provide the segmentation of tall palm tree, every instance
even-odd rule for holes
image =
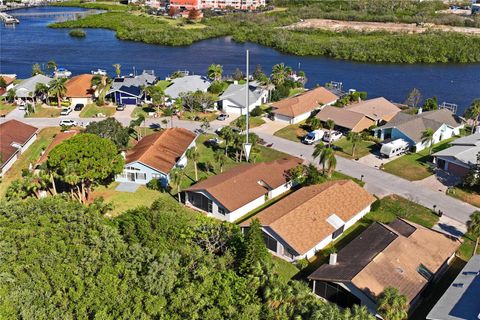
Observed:
[[[326,173],[327,177],[330,177],[332,173],[335,169],[337,163],[336,161],[334,149],[329,147],[325,147],[323,143],[322,144],[321,142],[316,145],[315,146],[312,155],[314,159],[319,158],[319,164],[322,165],[322,170],[324,175]]]
[[[180,191],[181,183],[183,175],[183,171],[182,170],[178,168],[175,168],[171,170],[169,174],[169,181],[172,188],[177,190],[178,200],[180,204],[181,202],[181,195]]]
[[[198,168],[197,164],[200,156],[199,152],[196,149],[196,147],[190,147],[186,152],[187,159],[191,160],[194,164],[195,176],[195,181],[198,181]]]
[[[207,74],[209,78],[214,80],[215,81],[220,81],[222,78],[223,70],[223,66],[218,64],[211,64],[208,69]]]
[[[335,126],[335,122],[331,119],[328,119],[325,123],[325,128],[327,128],[329,133],[329,137],[331,136],[332,130],[333,130]],[[332,145],[331,144],[331,139],[329,139],[328,146]]]
[[[57,97],[57,98],[58,107],[61,107],[61,102],[62,98],[66,93],[67,89],[66,87],[66,83],[67,79],[65,78],[56,78],[52,80],[51,80],[49,84],[49,93],[52,95]]]
[[[433,146],[434,136],[434,132],[432,128],[428,128],[422,132],[421,139],[422,144],[427,145],[428,145],[429,151],[429,155],[431,155]]]
[[[45,101],[46,98],[48,94],[49,88],[46,84],[40,82],[36,84],[35,89],[35,98],[40,97],[41,102]]]
[[[46,69],[54,74],[57,69],[57,65],[55,61],[53,60],[51,60],[47,62]]]
[[[465,112],[465,114],[464,114],[466,118],[473,120],[473,125],[471,129],[471,133],[473,133],[474,132],[476,127],[477,127],[478,122],[478,118],[480,115],[480,99],[475,99],[470,106]]]
[[[160,87],[156,86],[149,86],[144,89],[144,90],[151,99],[154,105],[157,109],[157,113],[161,112],[160,111],[160,106],[163,106],[165,102],[165,98],[166,96],[164,92]]]
[[[109,89],[111,82],[111,81],[108,77],[100,75],[94,75],[91,80],[91,86],[98,94],[98,100],[99,104],[103,105],[105,100],[105,97]]]
[[[272,82],[276,85],[282,85],[290,74],[291,74],[292,70],[291,68],[287,66],[283,63],[279,63],[281,64],[277,64],[272,67],[272,75],[271,73]]]
[[[355,151],[358,144],[362,139],[361,134],[356,132],[350,131],[347,136],[347,140],[351,142],[352,146],[352,157],[355,158]]]
[[[117,63],[118,64],[113,64],[113,66],[115,69],[115,73],[117,78],[120,77],[121,73],[121,65]]]
[[[377,312],[386,320],[406,320],[408,317],[408,310],[409,308],[406,296],[401,294],[396,288],[391,287],[387,287],[381,294],[378,300],[377,307]]]
[[[222,174],[223,170],[223,169],[227,161],[227,157],[226,156],[222,151],[218,150],[217,150],[214,155],[214,159],[217,164],[219,165],[220,171]]]
[[[226,154],[227,156],[229,147],[235,139],[235,133],[230,126],[225,126],[227,127],[222,128],[220,132],[220,136],[225,140],[225,156]]]
[[[476,254],[478,247],[479,240],[480,236],[480,211],[476,211],[470,216],[470,220],[467,223],[467,229],[468,233],[469,233],[476,238],[476,243],[474,249],[473,254]]]

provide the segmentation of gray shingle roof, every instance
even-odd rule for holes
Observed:
[[[466,164],[470,165],[476,163],[477,155],[480,151],[480,146],[469,146],[455,145],[451,147],[446,149],[445,149],[433,154],[433,156],[440,157],[452,157]]]
[[[474,133],[476,134],[469,135],[455,140],[450,143],[451,145],[455,145],[474,146],[479,146],[480,144],[480,133]]]
[[[242,108],[245,108],[246,98],[246,84],[231,84],[224,92],[219,98],[219,100],[227,99],[233,102]],[[261,90],[260,88],[249,85],[249,104],[251,105],[259,99],[261,95]]]
[[[412,115],[400,112],[387,124],[378,128],[379,129],[383,129],[396,128],[408,136],[413,140],[417,142],[421,141],[422,132],[429,128],[430,128],[436,131],[444,124],[454,128],[459,126],[462,124],[462,120],[457,116],[451,112],[445,109],[424,112],[420,114]]]
[[[42,83],[48,85],[49,82],[53,80],[53,79],[46,76],[44,75],[38,74],[34,76],[29,78],[22,81],[13,88],[16,92],[16,96],[20,98],[26,98],[30,97],[29,93],[34,93],[37,83]]]
[[[199,91],[206,91],[211,84],[210,80],[205,77],[197,75],[192,75],[190,76],[186,76],[179,78],[173,79],[171,85],[165,89],[165,93],[174,99],[178,98],[181,93],[185,93]]]

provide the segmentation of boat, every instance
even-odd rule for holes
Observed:
[[[98,70],[93,70],[92,69],[91,74],[98,75],[107,76],[107,71],[103,69],[96,69]]]
[[[54,72],[54,76],[57,78],[67,78],[71,76],[72,74],[73,73],[64,68],[59,68]]]

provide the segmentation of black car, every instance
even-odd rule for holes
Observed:
[[[84,105],[85,104],[76,104],[74,108],[74,111],[81,111],[83,109]]]

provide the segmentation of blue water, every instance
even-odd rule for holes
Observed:
[[[302,57],[284,54],[272,49],[251,43],[236,43],[227,38],[221,38],[202,41],[186,47],[171,47],[118,40],[113,31],[98,29],[88,29],[86,38],[82,39],[73,38],[68,35],[69,29],[51,29],[46,26],[57,18],[51,17],[21,17],[21,23],[15,28],[0,27],[0,73],[16,73],[21,79],[30,76],[32,64],[37,62],[41,64],[53,59],[61,66],[66,67],[74,73],[84,73],[99,68],[106,69],[110,74],[114,72],[112,64],[121,63],[123,73],[132,73],[133,70],[154,69],[157,75],[162,77],[176,70],[189,70],[195,73],[205,73],[210,64],[215,63],[223,65],[225,73],[232,73],[237,66],[244,70],[244,51],[250,48],[251,56],[251,68],[260,63],[266,72],[275,64],[282,62],[305,71],[308,78],[308,87],[334,80],[344,82],[344,89],[353,88],[368,92],[370,97],[384,96],[391,100],[402,102],[413,87],[419,88],[424,97],[437,96],[440,102],[445,101],[459,104],[459,114],[475,98],[480,97],[480,64],[464,64],[404,65],[357,63],[321,57]],[[38,8],[16,10],[15,13],[30,12],[75,11],[82,10],[77,8],[42,7]]]

